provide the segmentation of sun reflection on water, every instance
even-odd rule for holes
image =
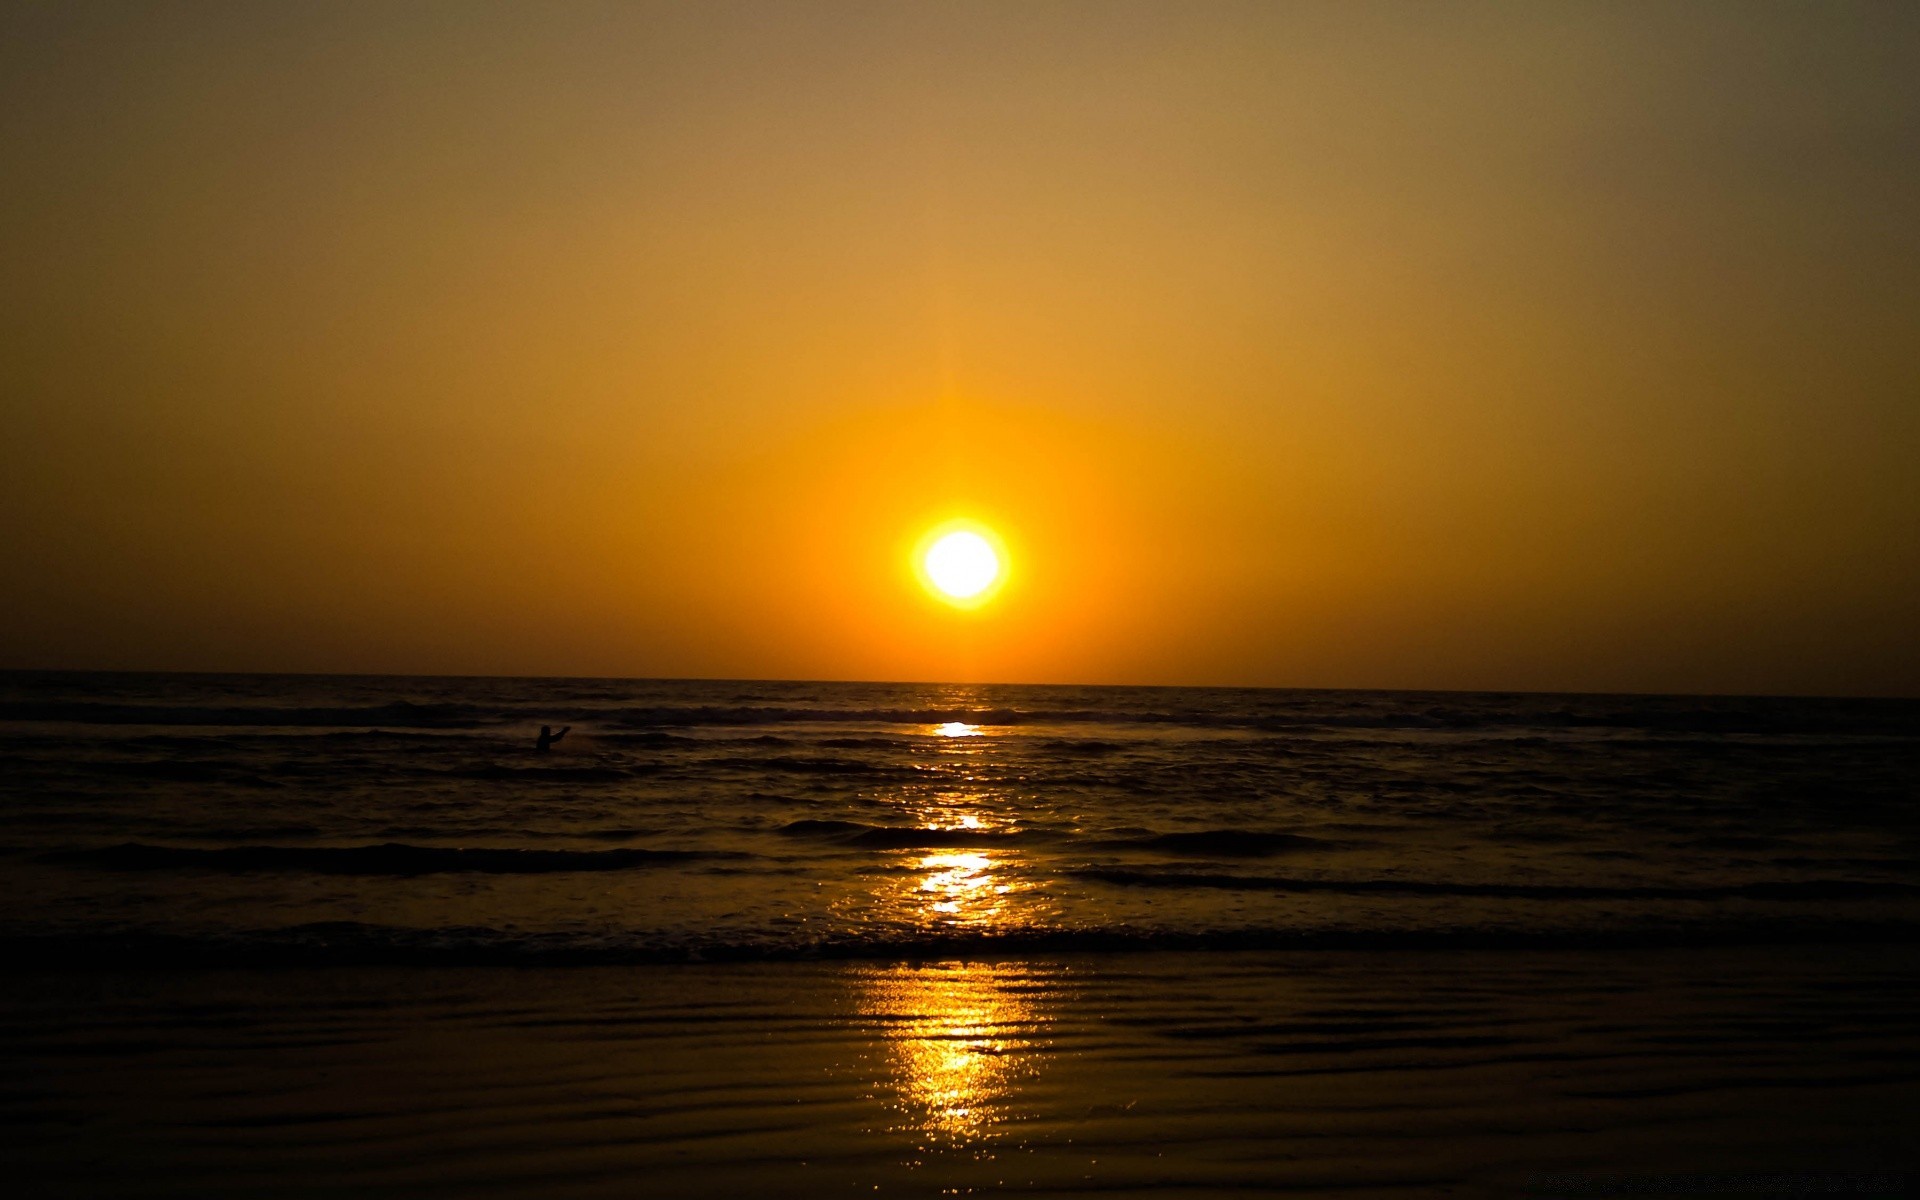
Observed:
[[[1000,911],[999,898],[1010,890],[1010,886],[996,880],[992,872],[994,864],[988,853],[936,853],[925,857],[916,865],[929,873],[919,884],[919,891],[930,894],[932,911],[949,916],[965,916],[969,924],[993,926]]]
[[[833,903],[836,916],[897,934],[1007,934],[1029,926],[1053,910],[1044,896],[1035,893],[1035,882],[1021,875],[1019,856],[1014,852],[960,847],[900,853],[892,865],[872,874]]]
[[[877,1082],[898,1119],[894,1127],[930,1142],[962,1147],[982,1140],[1013,1114],[1020,1088],[1038,1072],[1046,1054],[1045,1032],[1057,969],[1026,964],[948,962],[922,965],[902,964],[855,969],[858,1012],[874,1024],[880,1056]],[[979,725],[952,721],[925,727],[939,771],[937,786],[897,797],[903,822],[931,835],[922,848],[900,852],[845,901],[863,923],[917,936],[996,934],[1027,927],[1047,908],[1011,839],[1021,830],[1018,808],[985,771],[994,757],[997,740]],[[954,703],[974,703],[978,698],[961,695]]]
[[[860,1012],[879,1022],[884,1040],[885,1086],[905,1129],[941,1142],[963,1144],[980,1140],[1011,1115],[1020,1085],[1037,1073],[1045,1051],[1043,1033],[1048,994],[1042,973],[1032,966],[1013,964],[948,963],[920,966],[905,964],[868,970],[860,975]]]

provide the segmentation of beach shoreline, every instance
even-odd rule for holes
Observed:
[[[1920,952],[1908,944],[1652,951],[1118,953],[960,961],[676,965],[558,969],[410,968],[28,972],[3,985],[9,1158],[40,1195],[370,1194],[945,1195],[978,1193],[1212,1195],[1334,1188],[1347,1195],[1515,1195],[1580,1179],[1725,1176],[1891,1180],[1914,1161],[1911,1112],[1920,1106],[1920,1022],[1906,1002],[1920,983]]]

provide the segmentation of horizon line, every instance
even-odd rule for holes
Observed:
[[[208,670],[122,668],[0,667],[0,675],[63,675],[374,679],[537,681],[587,681],[608,683],[773,684],[894,687],[1080,688],[1119,690],[1311,692],[1334,693],[1353,692],[1414,695],[1491,695],[1746,700],[1827,700],[1920,702],[1920,694],[1847,693],[1721,692],[1491,688],[1320,686],[1265,684],[1178,684],[849,679],[705,676],[543,675],[444,672]]]

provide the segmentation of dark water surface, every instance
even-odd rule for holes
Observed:
[[[998,1189],[1216,1194],[1344,1187],[1356,1194],[1520,1194],[1540,1172],[1826,1171],[1855,1181],[1913,1164],[1920,1051],[1920,702],[1891,701],[575,680],[141,676],[0,674],[0,945],[15,970],[0,992],[1,1149],[46,1194],[259,1192],[790,1194]],[[532,750],[541,723],[574,727],[552,754]]]

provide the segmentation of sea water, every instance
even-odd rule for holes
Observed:
[[[0,933],[15,961],[314,965],[393,962],[558,964],[836,957],[886,961],[1003,953],[1315,947],[1586,946],[1910,939],[1920,927],[1920,701],[713,681],[14,673],[0,675],[0,786],[7,870]],[[541,724],[571,729],[547,754],[534,749]]]

